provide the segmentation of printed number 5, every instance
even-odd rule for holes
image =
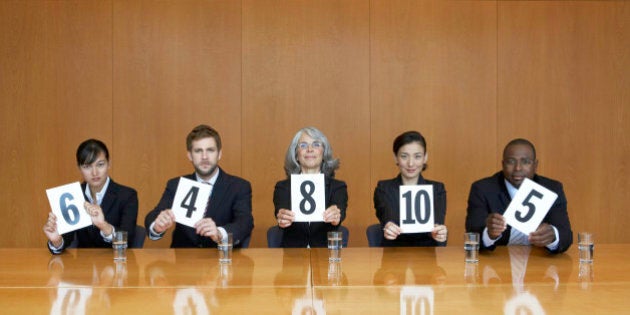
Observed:
[[[528,211],[526,215],[525,216],[521,216],[521,211],[517,210],[515,214],[515,218],[519,221],[524,223],[525,222],[529,221],[534,214],[536,209],[536,206],[529,200],[533,197],[535,197],[542,200],[543,194],[535,190],[531,190],[529,194],[527,196],[523,201],[522,205],[528,207]]]

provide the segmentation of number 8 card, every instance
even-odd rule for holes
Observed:
[[[84,205],[85,199],[79,182],[76,182],[64,185],[53,188],[47,189],[46,192],[52,212],[57,217],[57,230],[59,234],[63,234],[77,230],[91,225],[92,223],[90,216],[86,213]]]
[[[291,202],[292,210],[295,214],[294,222],[324,222],[323,214],[325,210],[325,189],[324,174],[293,174],[291,177]]]

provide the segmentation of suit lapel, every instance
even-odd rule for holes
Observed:
[[[221,203],[222,200],[225,196],[228,189],[229,184],[225,175],[227,175],[221,169],[216,182],[215,183],[212,188],[212,193],[210,197],[209,203],[207,206],[206,212],[203,217],[209,217],[214,214],[216,210]]]
[[[107,214],[110,212],[113,205],[114,201],[117,197],[118,188],[116,184],[110,178],[110,182],[108,188],[101,204],[101,208],[105,217],[107,217]]]

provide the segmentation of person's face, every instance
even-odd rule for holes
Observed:
[[[218,162],[221,158],[221,151],[217,147],[215,139],[211,137],[208,137],[192,141],[192,147],[190,151],[188,151],[188,158],[192,163],[197,174],[204,180],[209,180],[214,174],[217,169]]]
[[[108,176],[108,172],[110,165],[108,161],[105,156],[105,152],[100,152],[94,162],[90,164],[84,164],[79,167],[84,180],[90,187],[91,190],[95,192],[99,192],[104,185],[106,181]]]
[[[302,134],[298,142],[297,151],[297,159],[303,173],[307,174],[310,173],[319,173],[323,159],[323,143],[315,140],[306,133],[302,133]]]
[[[538,161],[534,159],[534,154],[530,146],[523,144],[515,144],[508,147],[505,151],[502,163],[504,176],[514,187],[519,188],[525,178],[533,179],[536,170]]]
[[[413,142],[402,146],[398,151],[395,157],[396,163],[399,167],[402,178],[406,181],[417,181],[418,178],[426,162],[428,157],[425,150],[419,142]]]

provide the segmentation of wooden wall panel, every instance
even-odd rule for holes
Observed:
[[[368,77],[369,61],[369,9],[367,1],[263,1],[243,1],[243,175],[252,181],[254,188],[254,214],[256,222],[252,246],[266,246],[266,230],[276,223],[273,213],[273,189],[276,182],[285,178],[283,166],[285,152],[294,134],[302,127],[315,126],[326,134],[334,150],[334,156],[340,158],[341,166],[335,177],[348,183],[349,205],[345,225],[351,230],[350,243],[354,246],[366,244],[364,229],[364,214],[370,209],[369,184],[369,129]]]
[[[140,201],[138,221],[143,226],[145,215],[158,203],[168,179],[193,172],[193,168],[186,156],[185,137],[197,124],[208,124],[217,129],[221,135],[223,144],[222,159],[219,164],[229,173],[241,176],[241,14],[240,3],[236,1],[198,1],[182,2],[130,1],[116,1],[113,8],[114,20],[113,42],[114,50],[114,118],[115,178],[121,182],[138,189]],[[158,242],[146,241],[145,247],[168,247],[170,243],[170,232],[168,237]]]
[[[627,158],[630,154],[630,97],[630,62],[628,55],[630,44],[630,3],[623,1],[594,2],[590,1],[560,1],[556,2],[499,2],[499,109],[498,118],[500,147],[513,137],[527,137],[536,144],[540,162],[539,173],[562,181],[569,201],[569,213],[574,232],[589,230],[595,233],[598,243],[630,242],[630,234],[626,233],[625,225],[630,219],[627,209],[630,204],[630,182],[628,178],[630,164]]]
[[[0,123],[2,130],[0,169],[3,175],[0,181],[0,206],[4,223],[0,224],[0,247],[25,247],[44,246],[45,240],[41,228],[45,222],[49,208],[45,189],[79,180],[81,176],[76,166],[75,152],[79,143],[90,137],[95,137],[109,143],[112,135],[111,116],[112,93],[111,84],[111,19],[110,2],[58,1],[1,1],[0,6],[0,90],[1,114]]]
[[[372,192],[378,180],[394,178],[399,172],[393,158],[392,143],[397,135],[408,130],[419,130],[427,139],[428,169],[422,174],[426,178],[444,182],[447,190],[447,212],[446,223],[449,230],[449,244],[462,244],[467,198],[471,182],[490,173],[497,158],[495,146],[496,130],[496,8],[493,2],[439,1],[375,1],[371,1],[371,121],[370,125],[372,166],[370,183]],[[370,223],[378,222],[371,206]]]

